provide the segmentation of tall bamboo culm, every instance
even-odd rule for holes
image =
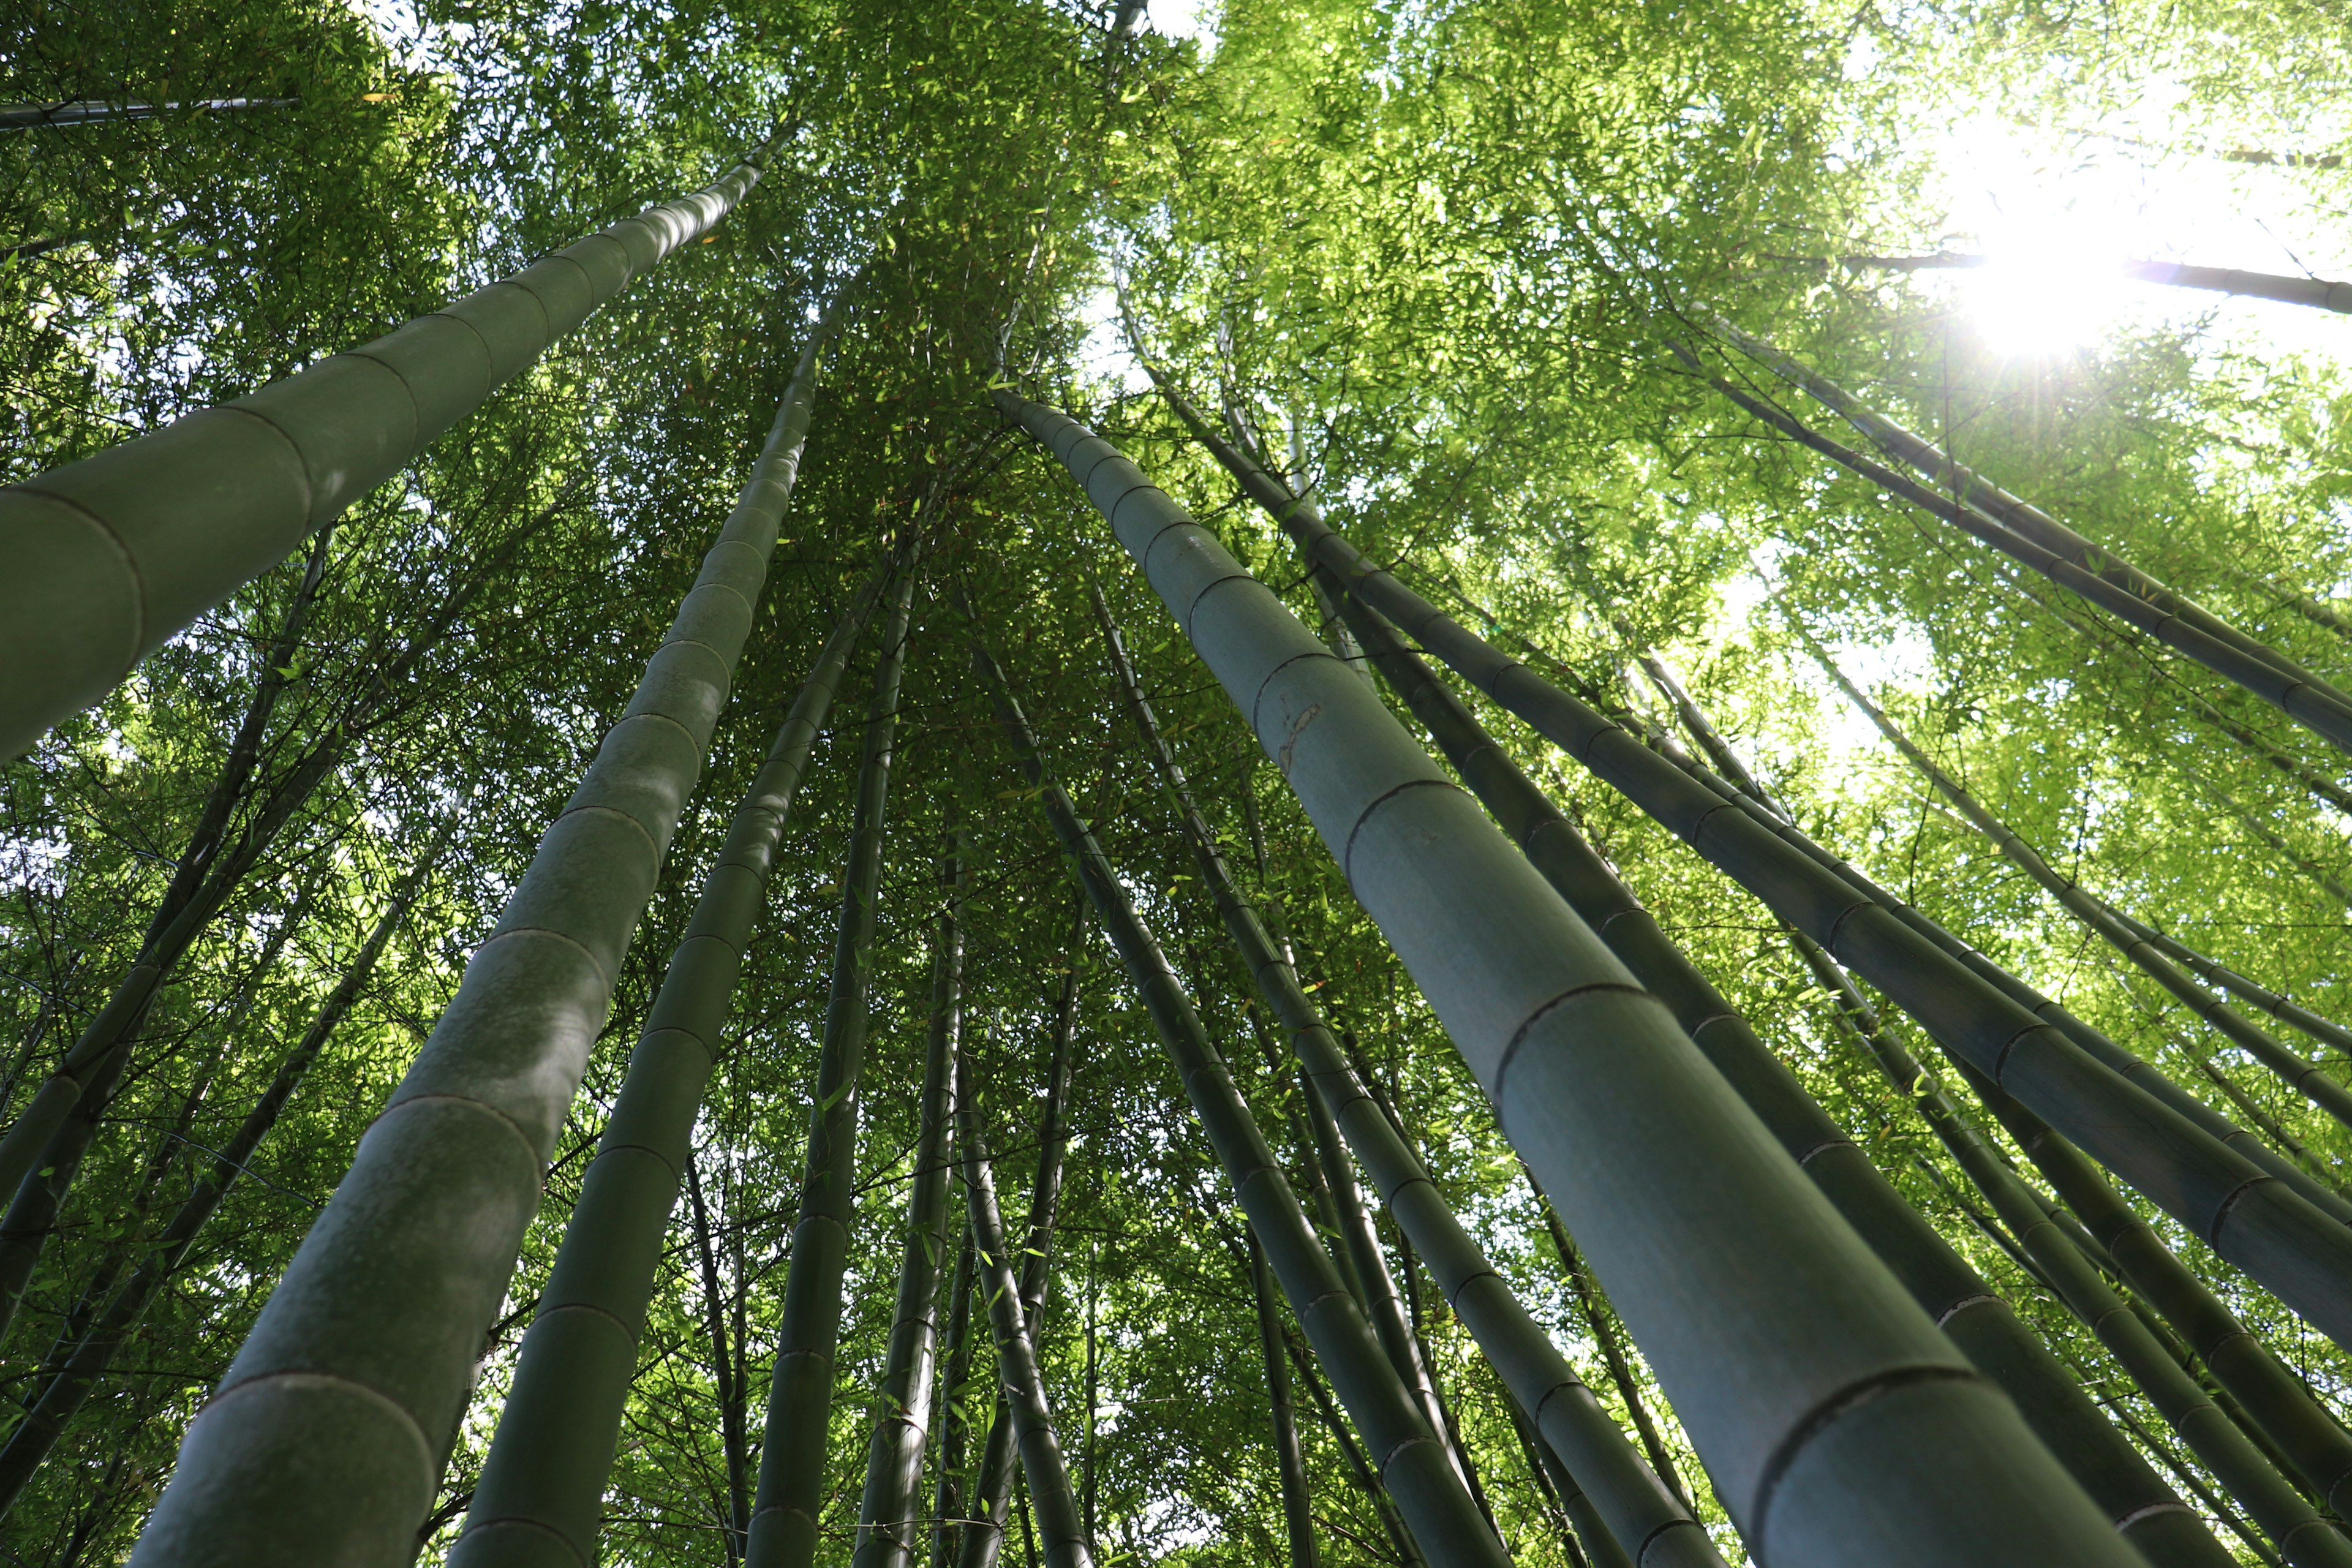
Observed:
[[[0,489],[0,755],[16,756],[58,721],[101,699],[143,658],[384,480],[644,272],[714,227],[757,183],[777,142],[772,137],[707,188],[653,206],[378,339],[91,457]]]
[[[963,1177],[982,1297],[985,1300],[998,1356],[1000,1375],[1042,1544],[1045,1568],[1092,1568],[1093,1556],[1052,1420],[1034,1344],[1010,1258],[992,1179],[992,1163],[966,1075],[955,1090]]]
[[[1370,1452],[1382,1485],[1397,1504],[1430,1568],[1501,1568],[1510,1561],[1465,1487],[1445,1446],[1375,1338],[1360,1302],[1343,1283],[1156,941],[1130,904],[1117,873],[1044,763],[1025,718],[992,655],[975,640],[973,660],[996,705],[1000,722],[1024,776],[1038,788],[1041,806],[1073,862],[1106,935],[1119,952],[1288,1301]]]
[[[1068,467],[1243,713],[1496,1107],[1504,1131],[1548,1185],[1659,1375],[1752,1551],[1761,1559],[1830,1564],[2126,1564],[2142,1562],[2040,1447],[2004,1395],[1976,1375],[1675,1025],[1670,1017],[1404,732],[1374,693],[1130,463],[1066,416],[998,391],[998,405]]]
[[[686,933],[666,971],[518,1357],[516,1372],[450,1563],[453,1568],[528,1567],[564,1552],[582,1568],[593,1564],[602,1503],[672,1209],[692,1154],[692,1130],[720,1046],[737,981],[761,911],[780,842],[816,736],[823,730],[847,661],[883,584],[877,570],[832,629],[731,823],[728,838],[708,874]]]
[[[1569,753],[1837,956],[2169,1213],[2339,1343],[2352,1344],[2352,1231],[2335,1215],[2343,1205],[2287,1163],[2225,1142],[2227,1121],[2079,1022],[2042,1016],[2021,999],[2021,984],[1977,967],[1787,839],[1788,826],[1727,784],[1720,795],[1576,698],[1486,643],[1370,562],[1323,522],[1312,506],[1237,475],[1314,562],[1468,680]]]
[[[871,959],[901,674],[921,542],[909,539],[886,617],[865,731],[830,993],[813,1104],[799,1216],[793,1234],[746,1556],[747,1568],[804,1568],[815,1559],[819,1510],[825,1490],[826,1457],[855,1183],[860,1112],[859,1082],[868,1026]]]
[[[184,1436],[173,1478],[132,1554],[139,1568],[335,1563],[406,1568],[459,1427],[478,1358],[541,1195],[542,1173],[609,1008],[614,981],[704,758],[751,625],[805,441],[819,344],[811,340],[751,477],[623,717],[609,731],[419,1056],[361,1142],[355,1161],[276,1288],[221,1384]]]
[[[1605,1568],[1638,1562],[1645,1568],[1722,1568],[1723,1559],[1679,1498],[1644,1464],[1541,1327],[1525,1311],[1358,1076],[1252,902],[1243,894],[1190,795],[1183,772],[1167,745],[1107,605],[1096,594],[1113,672],[1150,757],[1175,800],[1198,866],[1240,955],[1307,1074],[1313,1092],[1349,1142],[1379,1193],[1519,1405],[1533,1414],[1538,1436],[1560,1466],[1562,1501],[1589,1552]]]
[[[943,860],[941,879],[948,900],[936,929],[927,1056],[919,1104],[919,1127],[894,1315],[861,1503],[853,1568],[909,1568],[925,1521],[916,1517],[932,1407],[941,1264],[952,1235],[949,1221],[949,1180],[954,1149],[953,1099],[961,1039],[963,952],[960,905],[962,872],[953,844]]]
[[[1298,1436],[1275,1285],[1271,1279],[1263,1247],[1253,1230],[1247,1236],[1250,1275],[1265,1373],[1270,1423],[1285,1526],[1286,1549],[1290,1568],[1318,1568],[1312,1501]]]
[[[1594,850],[1381,619],[1349,598],[1350,623],[1391,685],[1423,721],[1458,772],[1536,866],[1653,994],[1664,1001],[1725,1078],[1970,1362],[2011,1396],[2032,1427],[2110,1521],[2153,1563],[2219,1567],[2231,1560],[2207,1528],[2089,1398],[2080,1383],[1979,1274],[1891,1184],[1665,933]]]

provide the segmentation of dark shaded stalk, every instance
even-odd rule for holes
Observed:
[[[1508,1560],[1461,1484],[1441,1443],[1375,1339],[1359,1303],[1349,1294],[1154,938],[1136,912],[1107,857],[1050,773],[999,666],[974,637],[973,658],[1024,776],[1036,788],[1041,805],[1076,868],[1100,925],[1119,953],[1169,1052],[1235,1194],[1265,1249],[1295,1316],[1305,1330],[1377,1462],[1383,1485],[1403,1512],[1426,1559],[1439,1568],[1498,1568]]]
[[[956,1090],[956,1118],[961,1134],[964,1182],[982,1292],[988,1308],[1010,1419],[1013,1427],[1031,1506],[1022,1513],[1025,1522],[1033,1510],[1046,1568],[1091,1568],[1093,1559],[1055,1429],[1018,1283],[1012,1269],[991,1173],[991,1160],[965,1073]]]
[[[974,1274],[973,1245],[968,1223],[963,1228],[950,1289],[950,1309],[947,1327],[945,1373],[938,1386],[936,1427],[940,1434],[929,1568],[953,1568],[966,1525],[963,1487],[970,1430],[969,1405],[972,1338],[971,1310]]]
[[[1381,1521],[1397,1562],[1408,1568],[1425,1568],[1425,1561],[1401,1513],[1363,1451],[1360,1443],[1322,1381],[1309,1349],[1301,1345],[1286,1328],[1284,1339],[1297,1386],[1306,1389],[1318,1418],[1339,1447],[1350,1475]]]
[[[1251,1278],[1265,1366],[1273,1440],[1276,1452],[1290,1568],[1317,1568],[1318,1562],[1310,1497],[1294,1415],[1290,1382],[1273,1285],[1268,1274],[1263,1248],[1252,1230],[1247,1237]]]
[[[1585,1568],[1597,1562],[1601,1568],[1632,1568],[1632,1563],[1590,1510],[1590,1503],[1576,1488],[1573,1478],[1541,1442],[1524,1413],[1506,1391],[1503,1400],[1533,1489],[1570,1568]],[[1570,1504],[1562,1496],[1563,1484],[1569,1495],[1584,1504],[1584,1516],[1591,1521],[1591,1526],[1571,1526]],[[1600,1551],[1590,1558],[1579,1539],[1582,1530],[1597,1529],[1593,1538]]]
[[[715,1390],[719,1410],[727,1488],[722,1535],[729,1564],[740,1563],[745,1549],[750,1510],[750,1473],[745,1401],[736,1382],[723,1304],[724,1299],[710,1222],[700,1183],[698,1159],[689,1154],[684,1170],[701,1285],[706,1331],[710,1343]]]
[[[949,1178],[953,1150],[953,1092],[961,1037],[963,975],[961,864],[952,847],[941,869],[948,898],[936,933],[928,1048],[920,1097],[920,1122],[894,1315],[860,1510],[853,1568],[910,1568],[922,1522],[914,1516],[919,1493],[936,1361],[940,1265],[949,1243]]]
[[[2223,1037],[2243,1049],[2291,1088],[2347,1126],[2352,1126],[2352,1093],[2183,973],[2162,951],[2116,917],[2108,905],[2050,867],[2042,856],[1923,751],[1852,681],[1803,627],[1790,624],[1816,662],[1864,716],[1941,795],[1952,802],[1973,826],[2074,916]]]
[[[799,1219],[793,1233],[746,1559],[750,1568],[808,1568],[817,1551],[847,1251],[853,1215],[864,1048],[868,1029],[873,944],[900,683],[920,545],[916,542],[892,592],[866,718],[831,984],[812,1110]]]

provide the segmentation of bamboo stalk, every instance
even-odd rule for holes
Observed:
[[[921,1522],[916,1516],[929,1426],[938,1335],[938,1300],[941,1260],[949,1242],[948,1184],[952,1150],[953,1089],[961,1039],[963,953],[961,921],[961,872],[952,846],[942,873],[949,901],[940,919],[935,951],[930,1026],[920,1102],[920,1129],[913,1153],[914,1172],[894,1316],[880,1391],[879,1415],[871,1443],[852,1568],[910,1568]]]
[[[914,541],[892,594],[867,712],[831,984],[811,1117],[799,1217],[793,1237],[746,1557],[747,1568],[806,1568],[817,1552],[847,1250],[853,1216],[864,1049],[870,1020],[871,961],[900,685],[920,542]]]
[[[1638,742],[1623,729],[1444,616],[1325,526],[1308,503],[1262,491],[1257,497],[1318,563],[1331,569],[1348,589],[1571,755],[1851,966],[2070,1135],[2338,1342],[2352,1344],[2352,1231],[2336,1215],[2343,1205],[2284,1160],[2225,1140],[2239,1130],[2149,1067],[2050,1005],[2037,1009],[2021,982],[1947,949],[1914,916],[1817,859],[1792,829],[1726,784],[1717,790]]]
[[[1264,1250],[1253,1229],[1247,1236],[1250,1272],[1265,1365],[1269,1409],[1285,1523],[1289,1568],[1317,1568],[1318,1561],[1310,1497],[1293,1410],[1291,1389],[1272,1281],[1268,1274]]]
[[[102,698],[146,655],[338,517],[645,272],[718,224],[758,182],[782,132],[700,191],[655,205],[378,339],[93,456],[0,489],[0,754],[16,756],[56,723]]]
[[[1463,778],[1571,907],[1593,927],[1645,987],[1664,1002],[1703,1052],[1926,1311],[1979,1369],[2013,1398],[2027,1422],[2120,1532],[2154,1563],[2227,1563],[2229,1554],[2139,1454],[2084,1394],[2079,1384],[1990,1286],[1891,1185],[1655,921],[1592,848],[1382,619],[1350,599],[1351,624],[1383,674],[1432,733]]]
[[[1009,1258],[991,1173],[991,1161],[962,1062],[958,1067],[966,1076],[955,1089],[956,1117],[961,1134],[963,1175],[982,1294],[986,1300],[999,1359],[1000,1373],[1039,1535],[1043,1537],[1045,1568],[1092,1568],[1093,1557],[1054,1426],[1027,1317]]]
[[[1347,1291],[1153,936],[1133,909],[1113,867],[1045,767],[1024,718],[992,655],[975,639],[973,661],[995,704],[1001,728],[1077,871],[1102,929],[1120,953],[1245,1213],[1266,1252],[1288,1301],[1372,1455],[1383,1485],[1402,1513],[1432,1568],[1503,1568],[1509,1561],[1453,1468],[1449,1454],[1377,1342],[1358,1300]]]
[[[278,1284],[215,1394],[187,1429],[173,1479],[131,1556],[140,1568],[409,1560],[458,1430],[487,1329],[495,1319],[541,1192],[542,1173],[610,1005],[614,983],[703,760],[751,626],[805,436],[815,356],[812,342],[751,476],[623,719],[613,726],[422,1051],[362,1142],[355,1162]]]
[[[2116,264],[2122,277],[2161,285],[2235,296],[2261,298],[2342,313],[2352,313],[2352,282],[2136,258]],[[1990,265],[1991,258],[1984,256],[1947,252],[1923,256],[1846,256],[1840,259],[1849,268],[1902,271],[1979,268]]]
[[[1971,826],[2087,927],[2226,1038],[2243,1048],[2287,1085],[2345,1124],[2352,1127],[2352,1093],[2183,973],[2158,947],[2130,928],[2102,901],[2052,868],[2042,856],[1914,742],[1887,714],[1864,694],[1804,629],[1790,623],[1815,660],[1853,703],[1931,784],[1955,805]]]
[[[1113,449],[1063,415],[997,391],[998,405],[1069,468],[1276,761],[1354,889],[1496,1106],[1503,1128],[1562,1205],[1655,1368],[1757,1555],[1827,1563],[2130,1563],[2135,1554],[2038,1447],[2006,1398],[1975,1375],[1671,1020],[1351,674],[1217,542]],[[1692,1303],[1738,1300],[1738,1312],[1697,1311]]]
[[[1642,1462],[1557,1348],[1502,1283],[1501,1276],[1464,1228],[1401,1132],[1367,1091],[1251,900],[1244,896],[1190,795],[1183,772],[1167,745],[1099,592],[1095,598],[1112,668],[1147,753],[1174,801],[1202,877],[1240,955],[1307,1074],[1316,1101],[1345,1133],[1396,1221],[1427,1257],[1449,1300],[1496,1368],[1519,1406],[1534,1413],[1538,1431],[1567,1480],[1562,1495],[1586,1494],[1612,1549],[1654,1567],[1719,1568],[1721,1558],[1679,1494]]]

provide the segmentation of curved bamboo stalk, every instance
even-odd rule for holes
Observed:
[[[1758,1122],[1668,1016],[1400,727],[1381,702],[1219,544],[1113,449],[1064,416],[998,391],[998,405],[1059,458],[1083,486],[1275,759],[1355,889],[1496,1104],[1506,1132],[1550,1187],[1650,1358],[1756,1554],[1828,1564],[2128,1563],[2137,1556],[2044,1455],[2005,1397],[1979,1379]],[[1692,1303],[1737,1300],[1738,1313],[1696,1311]]]
[[[1971,826],[2083,923],[2230,1041],[2246,1050],[2283,1081],[2344,1124],[2352,1127],[2352,1093],[2187,976],[2157,946],[2126,925],[2104,902],[2059,873],[2029,844],[1921,750],[1885,711],[1862,692],[1803,627],[1790,624],[1812,657],[1849,700],[1929,783],[1955,805]]]
[[[455,826],[454,818],[394,889],[387,906],[306,1031],[280,1063],[269,1084],[152,1243],[147,1257],[108,1300],[49,1378],[0,1452],[0,1516],[5,1516],[110,1367],[127,1339],[181,1267],[202,1230],[250,1161],[306,1074],[371,977],[384,947],[411,910]]]
[[[1395,1125],[1369,1094],[1250,900],[1242,892],[1189,792],[1183,772],[1166,743],[1099,591],[1095,600],[1115,677],[1150,759],[1173,798],[1202,879],[1241,956],[1308,1076],[1317,1103],[1344,1131],[1395,1219],[1429,1262],[1443,1289],[1521,1408],[1532,1413],[1539,1434],[1572,1485],[1563,1500],[1590,1499],[1578,1528],[1650,1568],[1720,1568],[1722,1559],[1681,1498],[1642,1461],[1544,1331],[1528,1316],[1454,1214]]]
[[[1978,499],[1956,501],[1819,433],[1784,411],[1697,367],[1697,360],[1677,345],[1676,351],[1719,393],[1759,420],[1886,490],[2040,573],[2286,713],[2342,750],[2352,752],[2352,698],[2284,656],[2232,628],[2120,560],[1944,459],[1948,473],[1936,476]],[[1903,432],[1902,452],[1923,448],[1917,466],[1937,473],[1925,453],[1941,453]],[[1871,415],[1873,436],[1885,422]]]
[[[1813,858],[1789,826],[1727,784],[1718,793],[1593,710],[1444,616],[1323,524],[1310,504],[1261,489],[1252,491],[1318,564],[1504,707],[1563,749],[1881,989],[2123,1176],[2338,1342],[2352,1344],[2352,1231],[2336,1215],[2344,1205],[2288,1163],[2258,1146],[2234,1148],[2224,1140],[2235,1128],[2145,1063],[2056,1009],[2030,1006],[2027,988],[1986,962],[1982,971],[1910,923],[1913,916]]]
[[[692,1133],[793,800],[853,648],[881,590],[884,567],[862,587],[829,635],[730,824],[728,838],[707,875],[686,934],[667,966],[559,1248],[555,1266],[519,1350],[514,1377],[450,1561],[451,1568],[483,1568],[538,1560],[551,1537],[584,1568],[593,1564],[602,1506],[667,1226],[692,1150]]]
[[[1434,737],[1459,773],[1570,906],[1594,928],[1645,987],[1664,1001],[1713,1064],[1948,1336],[2015,1401],[2028,1423],[2118,1531],[2154,1563],[2226,1563],[2229,1553],[2086,1396],[2080,1384],[1987,1283],[1897,1192],[1658,925],[1595,851],[1381,619],[1350,599],[1352,624],[1375,662]]]
[[[173,1478],[131,1556],[141,1568],[409,1561],[458,1429],[480,1352],[541,1195],[542,1173],[604,1019],[620,964],[697,778],[754,615],[806,434],[816,345],[811,343],[751,476],[624,716],[610,731],[417,1058],[362,1141],[352,1166],[287,1269],[215,1394],[185,1433]]]
[[[844,883],[844,896],[811,1121],[799,1216],[792,1244],[746,1556],[747,1568],[805,1568],[814,1558],[819,1537],[818,1510],[825,1492],[826,1461],[845,1263],[853,1215],[864,1048],[869,1024],[871,959],[900,683],[920,542],[910,540],[886,618],[867,714]]]
[[[128,442],[0,489],[0,755],[18,755],[56,723],[102,698],[143,658],[392,475],[644,272],[714,226],[755,185],[778,140],[772,137],[710,185],[608,227],[389,334]]]
[[[1507,1568],[1509,1559],[1471,1500],[1444,1447],[1374,1337],[1359,1301],[1346,1289],[1156,941],[1137,914],[1109,861],[1045,765],[1024,718],[1002,673],[975,634],[972,656],[1023,773],[1038,788],[1040,804],[1077,871],[1102,928],[1122,957],[1254,1230],[1265,1247],[1285,1295],[1370,1451],[1383,1485],[1402,1510],[1424,1557],[1435,1568]]]
[[[982,1294],[986,1299],[1006,1397],[1047,1568],[1092,1568],[1093,1557],[1052,1421],[1029,1324],[1010,1261],[991,1173],[991,1161],[967,1081],[960,1079],[954,1099],[961,1137],[963,1175]]]
[[[955,1084],[961,1026],[963,950],[961,920],[961,868],[952,844],[941,872],[948,900],[936,932],[930,1026],[920,1099],[920,1120],[896,1306],[880,1391],[880,1412],[870,1447],[852,1568],[909,1568],[923,1521],[916,1517],[931,1406],[937,1347],[940,1275],[950,1232],[947,1220]]]

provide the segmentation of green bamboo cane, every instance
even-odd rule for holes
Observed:
[[[1031,1192],[1019,1279],[1024,1321],[1034,1339],[1041,1324],[1050,1280],[1066,1151],[1066,1112],[1071,1078],[1086,905],[1081,898],[1074,910],[1073,927],[1056,1004],[1045,1098],[1038,1120],[1038,1159]],[[972,1498],[972,1518],[983,1521],[964,1531],[958,1561],[959,1568],[994,1568],[1002,1550],[1004,1526],[1009,1520],[1016,1465],[1015,1429],[1001,1391],[982,1450]]]
[[[1355,889],[1496,1104],[1505,1132],[1548,1184],[1653,1362],[1749,1544],[1761,1558],[1828,1563],[2133,1563],[2137,1556],[2040,1448],[2005,1397],[1974,1373],[1633,976],[1409,738],[1380,701],[1220,545],[1111,448],[1063,415],[998,391],[997,404],[1070,468],[1274,758]]]
[[[948,1190],[952,1144],[953,1089],[961,1035],[963,952],[960,914],[961,872],[952,847],[942,869],[949,901],[940,919],[935,949],[930,1027],[920,1102],[920,1127],[913,1155],[915,1171],[894,1318],[880,1392],[880,1413],[870,1447],[852,1568],[909,1568],[922,1521],[915,1517],[929,1429],[938,1333],[939,1285],[943,1254],[950,1243]]]
[[[1982,516],[2201,635],[2256,660],[2294,683],[2304,686],[2338,710],[2352,710],[2352,697],[2275,648],[2221,619],[2108,550],[2089,541],[2035,507],[1963,466],[1940,448],[1874,411],[1846,391],[1768,343],[1718,320],[1717,325],[1743,351],[1789,384],[1801,387],[1846,420],[1885,452],[1915,468]]]
[[[1675,349],[1709,386],[1758,419],[1903,500],[1958,528],[2275,707],[2343,751],[2352,751],[2352,700],[2300,666],[2220,624],[2158,585],[2154,602],[2125,579],[2126,569],[2102,571],[2116,559],[2084,542],[2079,552],[2028,535],[1978,505],[1953,499],[1818,432],[1785,411],[1706,371],[1685,348]]]
[[[0,1516],[5,1516],[110,1368],[127,1339],[184,1263],[198,1237],[372,975],[384,947],[405,919],[455,826],[454,819],[395,887],[382,915],[299,1039],[280,1063],[264,1091],[154,1239],[147,1257],[107,1301],[0,1449]]]
[[[1607,1539],[1628,1558],[1650,1567],[1721,1568],[1722,1559],[1683,1500],[1643,1462],[1545,1332],[1526,1312],[1458,1219],[1398,1130],[1367,1091],[1253,904],[1241,891],[1189,793],[1182,769],[1165,742],[1115,624],[1097,591],[1095,601],[1113,672],[1148,756],[1173,797],[1201,873],[1240,954],[1307,1073],[1317,1102],[1339,1123],[1393,1215],[1436,1274],[1442,1287],[1522,1408],[1534,1413],[1539,1435],[1563,1468],[1570,1490],[1590,1496]]]
[[[2226,1563],[2227,1552],[2084,1394],[2078,1382],[1980,1277],[1885,1180],[1561,815],[1382,620],[1349,600],[1351,624],[1376,664],[1432,733],[1457,771],[1541,872],[1653,994],[1665,1003],[1701,1049],[1926,1310],[1979,1369],[2010,1394],[2031,1426],[2100,1509],[2153,1563]]]
[[[2133,916],[2102,900],[2102,907],[2137,938],[2214,984],[2235,994],[2315,1040],[2352,1057],[2352,1032],[2317,1015]]]
[[[957,1262],[950,1289],[950,1310],[947,1335],[948,1352],[945,1373],[938,1387],[937,1403],[940,1411],[936,1422],[940,1434],[929,1568],[954,1568],[964,1526],[963,1486],[970,1424],[967,1413],[971,1371],[971,1310],[974,1265],[973,1246],[968,1223],[962,1229]]]
[[[2347,1126],[2352,1126],[2352,1093],[2182,973],[2162,952],[2115,916],[2105,903],[2052,868],[2041,854],[1927,755],[1880,708],[1860,690],[1803,627],[1791,625],[1810,653],[1847,698],[1932,785],[1954,804],[1971,825],[2072,914],[2230,1041],[2241,1047],[2292,1089]]]
[[[54,724],[101,699],[144,657],[394,474],[642,273],[714,227],[757,183],[782,132],[703,190],[653,206],[372,342],[110,449],[0,489],[0,754],[16,756]]]
[[[2342,1518],[2352,1506],[2352,1438],[2305,1386],[2164,1242],[2069,1141],[1963,1060],[1957,1064],[1980,1097],[2119,1269],[2122,1277],[2176,1331],[2333,1511]]]
[[[1344,1286],[1152,934],[1134,910],[1106,855],[1045,767],[1026,721],[1001,670],[974,633],[972,656],[1022,772],[1038,790],[1041,805],[1072,860],[1105,933],[1118,949],[1225,1170],[1230,1184],[1269,1257],[1284,1292],[1372,1455],[1383,1485],[1402,1510],[1432,1568],[1501,1568],[1509,1559],[1471,1500],[1441,1440],[1374,1337],[1360,1305]]]
[[[1047,1568],[1092,1568],[1093,1556],[1054,1426],[1030,1328],[1008,1253],[991,1171],[992,1162],[971,1097],[967,1072],[959,1083],[955,1098],[962,1155],[961,1166],[982,1294],[987,1302],[1003,1387]]]
[[[667,967],[559,1248],[554,1268],[518,1352],[516,1373],[450,1562],[453,1568],[536,1563],[553,1546],[585,1568],[593,1563],[602,1505],[668,1224],[692,1147],[692,1133],[794,798],[853,648],[881,590],[883,569],[862,586],[828,637],[731,822],[728,838],[707,875],[686,935]]]
[[[542,1173],[605,1018],[618,969],[702,763],[753,616],[803,445],[821,331],[809,345],[751,476],[624,717],[610,731],[415,1062],[362,1140],[354,1163],[275,1289],[218,1390],[185,1434],[173,1478],[132,1554],[139,1568],[409,1563],[458,1429],[482,1347],[541,1197]]]
[[[1290,1382],[1275,1295],[1262,1245],[1252,1229],[1247,1235],[1250,1274],[1265,1372],[1268,1402],[1285,1523],[1287,1561],[1291,1568],[1318,1568],[1310,1494],[1295,1420]]]
[[[2144,1062],[2053,1008],[2040,1009],[2024,1000],[2028,989],[1988,963],[1982,969],[1928,933],[1924,919],[1884,902],[1800,846],[1793,829],[1724,784],[1721,793],[1634,740],[1625,730],[1444,616],[1328,528],[1309,503],[1265,489],[1261,479],[1253,492],[1320,566],[1503,706],[1524,720],[1864,976],[2116,1172],[2338,1342],[2352,1343],[2352,1231],[2335,1215],[2341,1205],[2285,1161],[2224,1142],[2234,1128]],[[1172,407],[1190,408],[1163,387]]]
[[[844,886],[844,896],[811,1121],[799,1219],[793,1238],[746,1557],[747,1568],[804,1568],[815,1559],[835,1376],[835,1363],[856,1181],[864,1048],[870,1020],[871,952],[880,889],[882,852],[902,669],[921,542],[912,541],[889,603],[867,715]]]

